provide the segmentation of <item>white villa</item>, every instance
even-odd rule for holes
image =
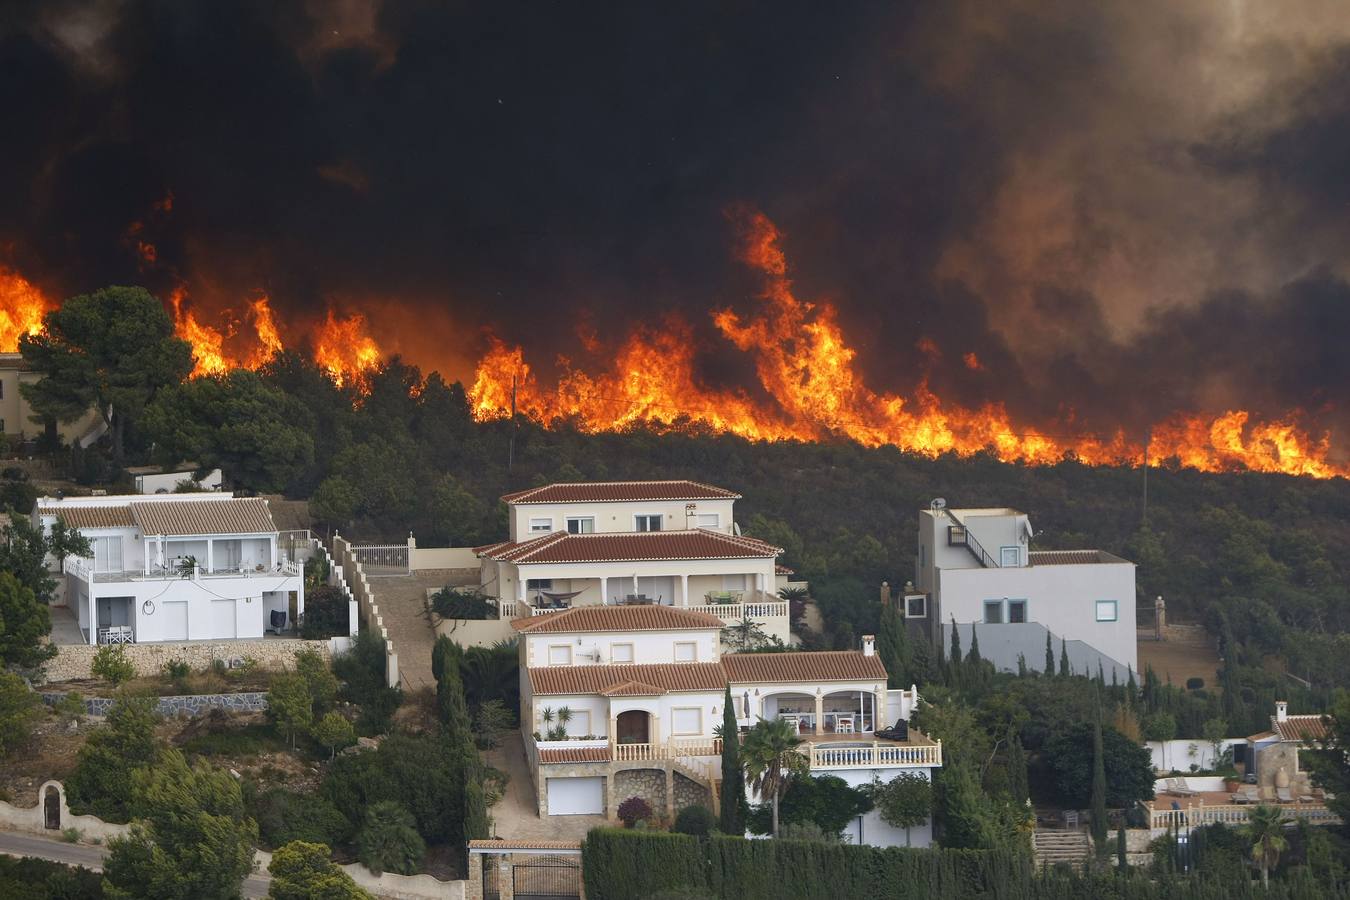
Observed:
[[[740,534],[733,515],[735,492],[691,481],[630,482],[554,484],[504,495],[509,514],[509,540],[474,549],[481,562],[480,591],[498,599],[503,620],[529,614],[542,615],[568,608],[607,605],[655,605],[709,613],[728,625],[749,617],[770,636],[789,642],[788,604],[774,594],[779,570],[775,562],[782,549]]]
[[[953,618],[962,631],[963,646],[969,646],[971,626],[977,625],[982,654],[1004,669],[1015,669],[1019,653],[1035,668],[1043,660],[1046,630],[1051,634],[1056,658],[1063,638],[1075,671],[1096,674],[1099,663],[1108,679],[1113,670],[1123,683],[1131,669],[1137,671],[1135,564],[1100,550],[1030,550],[1033,529],[1026,514],[1010,508],[948,509],[940,499],[919,513],[916,590],[905,592],[906,619],[927,620],[924,630],[933,641],[947,640]]]
[[[48,534],[58,517],[90,540],[93,557],[65,559],[66,603],[75,615],[82,639],[90,644],[261,638],[267,630],[280,632],[297,621],[304,611],[303,567],[278,552],[278,532],[264,499],[234,497],[228,493],[38,498],[32,518]]]
[[[859,651],[723,654],[718,636],[724,620],[705,611],[666,605],[580,606],[546,615],[523,617],[512,623],[520,636],[522,733],[541,816],[614,815],[621,801],[639,795],[665,816],[691,804],[715,805],[720,793],[720,742],[713,729],[721,725],[726,690],[730,686],[738,727],[746,730],[761,718],[785,718],[797,727],[811,774],[833,774],[856,786],[914,771],[927,777],[942,764],[942,745],[906,727],[917,696],[914,690],[888,690],[886,672],[868,635]],[[875,810],[855,820],[847,830],[851,841],[882,846],[931,843],[931,823],[906,832],[884,824]],[[882,739],[875,732],[906,722],[902,739]]]

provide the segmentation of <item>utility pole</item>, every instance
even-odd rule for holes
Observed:
[[[509,438],[508,465],[508,473],[513,469],[514,453],[514,445],[517,428],[516,416],[517,414],[517,376],[513,374],[511,393],[511,432]]]

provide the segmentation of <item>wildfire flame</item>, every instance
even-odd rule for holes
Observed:
[[[1238,469],[1326,477],[1350,475],[1350,467],[1330,461],[1330,437],[1314,438],[1296,424],[1297,413],[1279,421],[1255,422],[1247,411],[1233,410],[1220,415],[1178,414],[1153,427],[1148,449],[1119,432],[1110,436],[1051,436],[1014,424],[1003,404],[990,402],[974,410],[940,400],[924,378],[910,397],[875,391],[864,383],[832,305],[804,302],[794,295],[778,230],[766,216],[754,213],[747,220],[738,256],[764,278],[757,310],[745,320],[730,310],[716,310],[711,319],[722,336],[753,359],[760,387],[772,402],[766,407],[741,392],[706,388],[695,377],[693,344],[687,324],[668,322],[660,329],[637,328],[625,341],[606,370],[596,376],[573,369],[568,360],[560,360],[563,374],[553,388],[542,388],[520,349],[494,340],[478,366],[470,395],[474,414],[480,421],[518,413],[545,423],[564,418],[589,431],[615,430],[638,422],[658,428],[681,428],[687,423],[758,439],[818,440],[830,435],[844,435],[868,446],[890,445],[929,456],[951,452],[965,456],[989,449],[1002,460],[1046,465],[1073,456],[1088,464],[1120,464],[1176,458],[1185,466],[1206,471]],[[933,341],[921,337],[918,350],[926,360],[940,356]],[[966,354],[962,362],[973,371],[983,367],[975,354]]]
[[[36,335],[43,331],[43,315],[53,306],[36,287],[17,273],[0,266],[0,352],[14,352],[18,350],[20,337],[25,334]]]
[[[330,309],[314,340],[314,360],[339,387],[350,385],[361,388],[369,372],[381,362],[382,354],[377,344],[368,334],[365,317],[358,313],[339,320]]]

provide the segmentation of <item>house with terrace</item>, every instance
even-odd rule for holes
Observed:
[[[906,725],[917,700],[916,691],[887,689],[887,674],[869,635],[856,651],[758,653],[725,653],[719,640],[722,618],[703,610],[652,604],[579,606],[547,615],[521,617],[512,623],[519,636],[522,732],[540,816],[591,815],[613,817],[621,801],[638,795],[666,817],[694,803],[713,807],[721,800],[720,737],[726,691],[730,687],[738,727],[744,732],[762,718],[789,721],[802,739],[801,754],[810,775],[836,775],[855,787],[910,771],[927,778],[942,765],[942,747]],[[888,826],[874,810],[855,820],[847,830],[851,841],[882,846],[930,843],[929,825],[905,831]]]
[[[474,549],[481,562],[480,592],[497,599],[502,620],[589,606],[660,606],[710,614],[729,626],[749,618],[768,635],[787,643],[790,639],[788,605],[773,593],[781,570],[775,563],[782,549],[741,534],[732,514],[737,494],[725,489],[690,481],[553,484],[505,495],[510,524],[509,539]]]
[[[90,540],[92,556],[64,559],[65,599],[82,643],[129,643],[260,638],[268,631],[282,633],[304,614],[304,567],[278,550],[278,532],[264,498],[237,498],[228,493],[38,498],[32,518],[48,534],[58,518]]]

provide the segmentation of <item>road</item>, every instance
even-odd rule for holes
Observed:
[[[24,833],[0,832],[0,853],[20,857],[35,857],[100,871],[106,852],[106,847],[68,843]],[[264,874],[253,874],[246,879],[242,888],[242,896],[249,898],[266,898],[271,878]]]

